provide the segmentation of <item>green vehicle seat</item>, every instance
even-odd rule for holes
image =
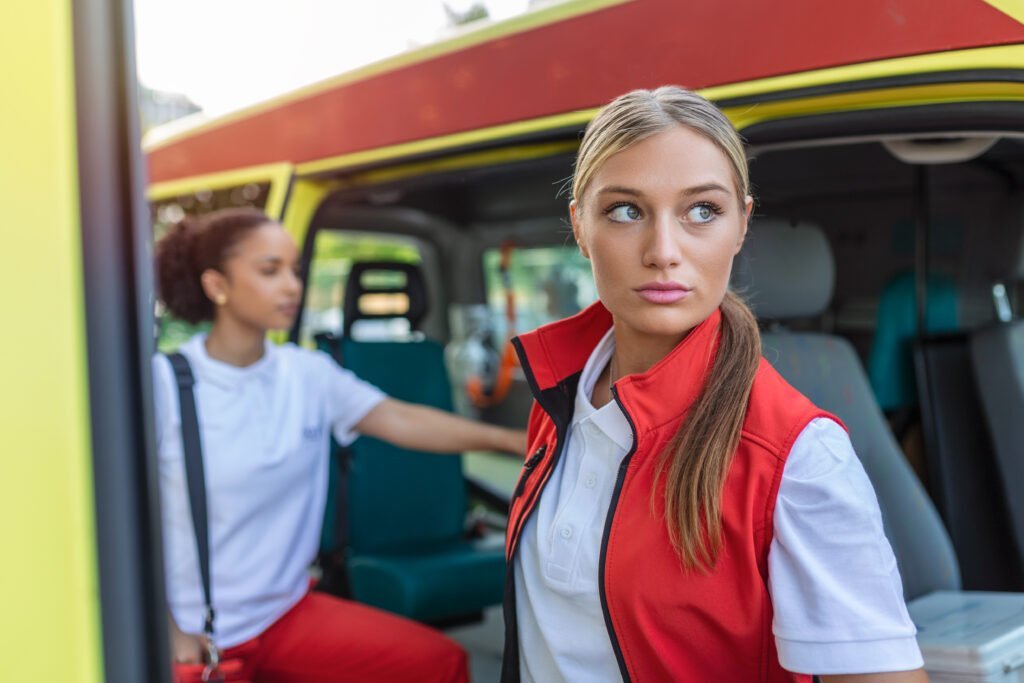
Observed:
[[[461,454],[439,455],[403,449],[369,437],[361,437],[349,446],[343,459],[332,459],[333,472],[324,531],[324,549],[343,552],[351,598],[427,623],[452,623],[476,616],[484,608],[501,602],[504,577],[504,549],[500,539],[470,539],[466,535],[467,483],[463,475]],[[350,272],[346,293],[343,337],[318,335],[318,345],[347,368],[396,399],[452,411],[452,396],[441,344],[421,337],[404,341],[359,341],[350,336],[355,322],[362,320],[396,316],[361,312],[359,304],[364,294],[404,294],[409,300],[408,310],[399,316],[409,320],[411,330],[416,330],[426,311],[425,287],[419,269],[407,263],[356,263]],[[405,284],[385,289],[363,286],[365,273],[404,273]]]
[[[913,344],[917,334],[917,310],[914,272],[905,272],[895,277],[886,284],[881,294],[876,317],[876,329],[867,365],[872,389],[883,411],[892,411],[918,405],[918,400],[915,376]],[[952,332],[959,327],[958,296],[954,283],[945,277],[935,274],[928,276],[925,320],[926,334]]]

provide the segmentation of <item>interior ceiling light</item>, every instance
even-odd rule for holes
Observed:
[[[941,137],[935,138],[895,138],[882,140],[882,144],[893,156],[904,163],[929,165],[959,163],[965,162],[981,156],[999,140],[998,136],[990,135],[982,136],[973,136]]]

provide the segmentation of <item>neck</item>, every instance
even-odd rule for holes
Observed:
[[[264,353],[265,331],[257,330],[240,324],[223,316],[218,316],[205,340],[205,348],[210,357],[221,362],[238,367],[245,367],[254,363],[261,359]]]
[[[594,408],[601,408],[613,399],[611,388],[618,380],[627,375],[644,373],[668,354],[686,335],[675,338],[652,337],[635,333],[624,326],[614,326],[615,350],[611,360],[604,369],[595,384],[591,397],[591,402]]]
[[[611,378],[613,382],[627,375],[645,373],[674,349],[690,332],[687,332],[678,336],[666,337],[645,335],[629,329],[625,326],[613,322],[615,342],[614,361],[616,376]]]

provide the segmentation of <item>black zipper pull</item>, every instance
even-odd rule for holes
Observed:
[[[526,481],[529,477],[532,471],[537,465],[542,458],[547,449],[547,445],[545,444],[540,446],[530,458],[524,463],[524,470],[520,477],[519,482],[513,495],[513,500],[522,494]]]

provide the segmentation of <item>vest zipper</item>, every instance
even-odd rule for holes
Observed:
[[[515,553],[522,530],[536,506],[536,501],[544,485],[543,481],[533,492],[532,499],[525,501],[518,525],[510,539],[509,547],[508,566],[505,575],[505,587],[503,600],[505,633],[501,679],[502,683],[518,683],[520,679],[518,629],[516,612],[514,571],[515,567]],[[512,342],[517,351],[527,381],[535,398],[551,419],[555,427],[555,439],[554,450],[549,468],[557,466],[564,445],[567,432],[567,420],[562,416],[556,415],[541,399],[542,394],[538,387],[527,357],[518,338],[513,338]],[[540,450],[531,457],[523,467],[529,467],[523,474],[512,500],[522,493],[525,488],[525,480],[539,463],[546,449],[546,445],[542,445]]]
[[[520,478],[511,500],[517,499],[522,493],[525,488],[525,484],[530,477],[532,472],[543,456],[547,449],[547,445],[543,443],[535,452],[524,464],[524,470]]]
[[[502,683],[516,683],[520,682],[518,629],[515,599],[515,584],[514,580],[515,554],[521,533],[534,509],[544,482],[535,488],[532,497],[524,503],[524,509],[509,544],[508,564],[505,575],[505,585],[503,598],[505,634],[501,680]],[[565,440],[566,430],[556,421],[556,437],[555,448],[549,469],[553,469],[557,464]],[[525,488],[525,480],[540,461],[547,448],[543,444],[525,465],[533,464],[522,474],[520,484]],[[517,485],[517,490],[512,500],[522,493],[521,487]]]
[[[607,513],[604,531],[602,538],[599,560],[599,593],[604,619],[623,682],[630,683],[631,680],[612,621],[608,605],[607,593],[605,587],[605,568],[609,537],[614,516],[630,461],[637,449],[638,443],[635,423],[623,404],[615,387],[611,386],[611,392],[615,401],[629,423],[633,438],[633,445],[620,464],[614,489]]]

